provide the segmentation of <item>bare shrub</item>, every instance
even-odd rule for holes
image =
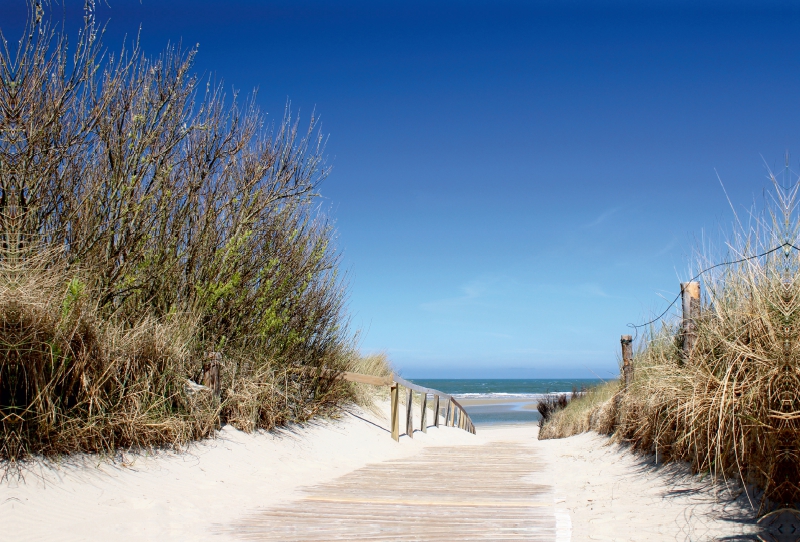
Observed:
[[[327,174],[323,159],[324,141],[313,117],[305,132],[287,111],[278,128],[266,126],[252,96],[242,102],[235,93],[228,101],[220,86],[200,85],[191,70],[195,51],[168,49],[158,58],[146,58],[137,48],[104,54],[91,8],[74,46],[42,16],[39,3],[31,3],[30,25],[17,50],[0,50],[0,248],[3,342],[0,352],[0,413],[5,441],[0,457],[14,460],[25,454],[112,450],[118,446],[176,443],[208,434],[215,424],[228,422],[246,429],[263,428],[324,413],[352,395],[352,389],[335,379],[352,349],[344,313],[344,297],[332,229],[314,204],[317,187]],[[184,395],[185,380],[198,378],[204,352],[221,351],[224,360],[222,397],[218,403]]]

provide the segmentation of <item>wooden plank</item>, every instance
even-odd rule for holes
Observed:
[[[421,429],[423,433],[427,433],[427,393],[422,394],[421,409]]]
[[[417,385],[402,378],[397,375],[393,375],[394,381],[395,381],[404,387],[411,389],[419,393],[427,393],[436,394],[443,398],[451,398],[452,396],[441,391]]]
[[[452,405],[452,400],[451,398],[448,402],[446,414],[445,419],[445,426],[449,426],[451,425]]]
[[[413,409],[412,411],[413,403],[413,390],[408,388],[407,398],[406,411],[406,432],[409,437],[413,439]]]
[[[538,449],[515,442],[491,442],[483,445],[427,448],[414,456],[372,464],[320,485],[305,488],[299,499],[252,511],[224,528],[226,533],[235,533],[237,539],[291,542],[354,541],[388,542],[420,540],[431,541],[556,541],[553,487],[533,480],[548,466]]]
[[[399,395],[398,384],[393,384],[390,389],[391,415],[390,425],[391,427],[391,435],[394,440],[399,442],[399,414],[398,409]]]
[[[391,386],[393,382],[392,377],[381,377],[350,372],[342,372],[339,376],[341,379],[352,382],[375,385],[382,386]]]
[[[437,429],[439,427],[440,407],[439,396],[435,394],[434,395],[434,425]]]
[[[467,413],[466,414],[466,409],[454,398],[451,397],[451,401],[460,412],[460,415],[463,415],[471,424],[471,419]]]

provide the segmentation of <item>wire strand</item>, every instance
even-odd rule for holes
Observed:
[[[780,245],[760,254],[732,261],[719,263],[702,270],[696,275],[689,280],[689,282],[693,281],[700,277],[705,273],[718,267],[742,263],[754,259],[762,257],[783,249],[791,248],[795,250],[800,251],[798,247],[788,242],[786,242]],[[660,315],[650,321],[640,324],[627,323],[627,326],[634,329],[636,333],[634,340],[638,337],[638,329],[649,325],[662,319],[681,297],[682,293],[681,291]]]

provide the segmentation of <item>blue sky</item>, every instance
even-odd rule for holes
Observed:
[[[730,228],[732,216],[717,173],[738,210],[762,200],[768,166],[780,170],[787,150],[800,160],[800,9],[777,2],[642,2],[310,1],[109,0],[110,7],[98,6],[99,19],[110,18],[105,44],[116,50],[124,35],[140,31],[145,51],[156,55],[169,41],[200,45],[196,68],[246,92],[258,86],[260,105],[277,123],[287,100],[306,119],[315,108],[330,139],[326,152],[333,172],[322,186],[322,206],[335,220],[350,285],[350,313],[365,352],[385,350],[406,377],[607,377],[616,373],[620,333],[664,307],[690,273],[689,258],[703,237],[715,239]],[[10,38],[24,14],[22,2],[5,1],[0,9],[0,25]],[[83,2],[65,0],[68,24]]]

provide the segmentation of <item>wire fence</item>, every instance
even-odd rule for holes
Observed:
[[[759,254],[731,261],[722,262],[711,266],[702,270],[689,280],[689,282],[694,281],[701,277],[705,273],[719,267],[737,264],[763,257],[783,249],[787,258],[791,249],[800,251],[800,248],[789,242],[785,242],[780,245]],[[639,328],[648,326],[662,319],[670,310],[681,297],[682,293],[679,292],[672,301],[661,314],[649,321],[641,324],[628,323],[627,326],[634,329],[635,333],[634,340],[638,337],[638,332]]]

